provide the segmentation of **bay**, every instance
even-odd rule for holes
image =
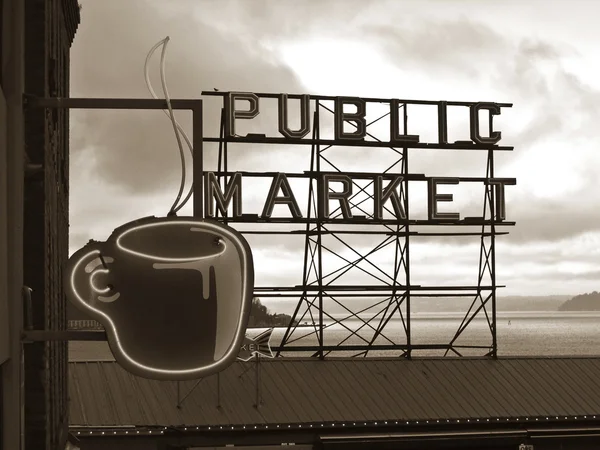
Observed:
[[[600,312],[517,311],[497,313],[497,328],[498,356],[600,356]],[[411,315],[411,334],[412,344],[446,344],[452,340],[464,317],[464,313],[434,312]],[[345,315],[336,315],[326,322],[324,333],[325,345],[350,344],[363,344],[370,341],[379,322],[376,317],[365,325],[369,318],[345,320],[339,324],[334,321],[343,319]],[[106,342],[69,342],[69,360],[74,361],[114,360]],[[456,345],[491,345],[492,338],[489,326],[485,316],[478,315],[456,341]],[[375,340],[375,344],[395,343],[400,344],[406,343],[405,323],[400,320],[391,320],[386,326],[382,334]],[[290,345],[317,345],[317,332],[310,326],[302,326],[295,329],[287,340],[298,339]],[[412,356],[435,357],[445,355],[443,350],[415,350]],[[279,345],[285,333],[286,328],[275,328],[271,341],[272,346]],[[376,357],[399,356],[401,351],[369,351],[368,356]],[[459,350],[465,356],[481,356],[486,352],[480,349],[474,350]],[[310,356],[310,353],[289,352],[286,356]],[[355,352],[335,352],[336,356],[352,356]],[[258,329],[248,329],[249,336],[262,331]]]

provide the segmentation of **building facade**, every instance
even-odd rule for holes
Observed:
[[[23,326],[39,330],[66,330],[66,304],[62,284],[61,268],[68,255],[68,198],[69,130],[68,111],[27,108],[23,95],[42,97],[67,97],[69,93],[69,53],[80,18],[80,8],[76,0],[3,0],[2,5],[2,112],[6,131],[2,136],[2,179],[4,184],[0,187],[4,208],[0,233],[2,253],[0,260],[0,275],[4,289],[0,293],[1,338],[0,351],[2,366],[2,448],[51,449],[65,448],[68,433],[67,342],[40,342],[21,344],[20,337]]]

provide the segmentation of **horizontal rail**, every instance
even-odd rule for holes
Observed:
[[[135,109],[164,110],[168,109],[167,101],[163,99],[129,98],[73,98],[51,97],[45,98],[37,97],[25,94],[23,100],[25,107],[42,108],[77,109]],[[172,109],[185,109],[192,110],[198,108],[202,108],[202,99],[170,99]]]
[[[400,149],[404,148],[413,149],[465,150],[482,150],[505,151],[514,151],[514,146],[485,145],[472,143],[468,141],[450,144],[408,142],[400,144],[394,141],[341,140],[331,139],[292,138],[282,137],[269,137],[262,134],[249,134],[246,136],[208,137],[204,137],[204,142],[236,144],[234,143],[257,144],[276,144],[321,146],[360,147],[387,148]],[[229,150],[234,149],[230,146]]]
[[[303,292],[307,291],[314,292],[322,292],[369,291],[375,292],[407,290],[414,291],[455,291],[468,290],[473,292],[491,290],[501,287],[505,287],[504,285],[460,286],[434,286],[412,285],[408,286],[399,284],[386,286],[378,285],[325,285],[321,287],[314,285],[303,285],[279,287],[261,286],[253,288],[256,295],[260,292],[288,292],[292,291],[299,292]]]
[[[205,170],[203,174],[211,173],[217,176],[231,176],[239,174],[247,178],[272,178],[280,174],[284,175],[288,178],[313,179],[318,179],[325,175],[346,175],[355,180],[372,180],[379,177],[385,180],[393,179],[399,176],[408,181],[425,181],[441,177],[430,176],[420,173],[411,173],[405,174],[397,172],[378,172],[326,171],[283,172],[277,172],[271,171],[267,172],[247,171],[217,171]],[[484,183],[494,178],[491,177],[471,177],[454,176],[445,178],[451,178],[463,182],[480,182]],[[516,182],[516,178],[501,178],[505,180]]]
[[[296,234],[304,236],[333,235],[369,235],[392,236],[405,236],[407,235],[417,237],[459,237],[463,236],[480,237],[498,236],[503,235],[508,235],[510,232],[497,232],[493,233],[489,232],[431,232],[407,231],[390,232],[389,229],[375,230],[326,230],[316,231],[296,230],[238,230],[237,231],[243,234],[252,235],[285,235]],[[220,216],[218,219],[222,219]]]
[[[327,225],[331,224],[348,225],[387,225],[396,226],[400,225],[425,226],[442,226],[446,227],[451,226],[513,226],[517,223],[513,221],[506,221],[483,219],[478,217],[466,218],[460,220],[440,219],[435,220],[423,219],[388,219],[378,220],[362,216],[355,216],[349,219],[342,218],[338,219],[328,218],[310,218],[278,217],[263,218],[258,214],[244,214],[239,217],[227,217],[228,223],[247,223],[266,224],[270,223],[277,224],[322,224]]]
[[[471,106],[484,101],[470,101],[472,102],[462,101],[422,100],[394,99],[386,98],[359,97],[366,102],[381,103],[389,103],[393,100],[401,104],[430,105],[438,105],[444,102],[447,106]],[[335,101],[339,96],[313,95],[309,95],[310,100]],[[231,92],[223,91],[203,91],[202,96],[216,96],[225,97]],[[282,94],[272,93],[253,93],[260,98],[270,98],[274,99],[278,98]],[[507,103],[485,102],[486,103],[493,103],[501,107],[512,107],[514,103]],[[303,94],[286,94],[288,98],[295,99],[301,98]]]
[[[403,344],[351,345],[345,345],[325,345],[321,347],[317,345],[313,346],[309,345],[289,345],[277,347],[271,347],[273,351],[290,352],[301,352],[318,351],[322,349],[324,351],[357,351],[408,350],[409,348],[413,350],[445,350],[453,348],[482,349],[490,349],[492,345],[468,346],[464,346],[444,344]]]

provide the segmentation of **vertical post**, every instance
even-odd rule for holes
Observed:
[[[223,172],[226,172],[226,164],[223,164],[224,156],[224,152],[226,152],[225,136],[226,120],[225,111],[225,107],[222,107],[221,111],[220,124],[220,140],[218,144],[218,152],[217,171],[219,172],[218,179],[219,187],[220,185],[222,190],[224,193],[226,188],[227,182],[227,177],[220,174]],[[214,200],[208,196],[204,199],[207,205]],[[219,216],[220,212],[219,208],[215,208],[215,217]],[[226,218],[226,214],[222,217]]]
[[[316,216],[317,228],[317,241],[318,273],[317,273],[319,292],[318,291],[319,299],[319,357],[322,361],[324,358],[324,339],[323,306],[323,279],[322,256],[322,217],[319,215],[322,208],[318,208]],[[318,143],[320,137],[320,123],[319,116],[320,102],[318,99],[316,103],[315,120],[314,126],[315,128],[315,138]],[[320,145],[317,143],[316,150],[317,155],[316,162],[316,167],[318,180],[317,185],[323,182],[321,174],[321,152]],[[322,185],[318,190],[323,189]],[[317,198],[321,198],[320,194]],[[326,198],[324,201],[328,201]]]
[[[9,326],[9,359],[0,367],[2,388],[2,433],[0,444],[2,448],[19,450],[24,448],[25,440],[23,427],[24,419],[23,354],[21,340],[23,320],[22,288],[23,284],[23,213],[24,191],[24,124],[23,103],[24,81],[24,2],[20,0],[5,0],[2,4],[2,25],[0,23],[2,52],[1,68],[2,72],[2,89],[6,102],[6,133],[0,137],[4,142],[0,143],[4,148],[0,153],[6,168],[7,197],[6,201],[8,214],[0,220],[7,220],[6,236],[7,240],[6,253],[8,264],[6,268],[7,281],[6,300],[8,304]]]
[[[260,361],[258,352],[255,355],[256,366],[255,364],[256,373],[255,371],[256,379],[256,400],[255,407],[259,409],[260,403],[260,365],[259,361]]]
[[[222,137],[223,139],[222,143],[223,153],[223,170],[225,173],[224,178],[223,191],[224,193],[228,182],[229,182],[229,178],[227,174],[228,170],[228,141],[225,137],[225,124],[223,126],[223,133]],[[228,223],[228,212],[226,208],[223,218],[224,218],[223,223],[227,225]],[[223,117],[223,121],[225,122],[225,111],[224,107],[222,111]]]
[[[217,373],[217,408],[219,409],[221,408],[220,395],[220,373]]]
[[[224,138],[224,126],[225,128],[224,119],[224,106],[221,111],[220,126],[220,132],[219,136],[221,139],[218,144],[217,171],[219,174],[217,178],[219,186],[223,189],[223,192],[225,192],[225,185],[227,184],[222,184],[222,177],[221,173],[222,169],[223,142]],[[208,192],[206,192],[205,205],[207,205],[213,200],[208,197]],[[215,218],[219,216],[219,208],[216,208],[215,213]]]
[[[26,330],[32,330],[33,328],[32,300],[31,295],[32,289],[27,286],[23,286],[22,290],[22,294],[24,313],[24,324],[23,328]]]
[[[203,127],[202,104],[199,100],[199,105],[192,108],[193,136],[192,142],[193,148],[193,217],[198,218],[204,218],[203,199]]]
[[[408,188],[409,184],[408,180],[409,166],[409,148],[404,146],[403,153],[403,166],[402,164],[404,179],[404,205],[407,222],[405,226],[405,244],[404,258],[406,281],[406,295],[407,335],[407,350],[406,357],[411,360],[412,354],[411,323],[411,292],[410,269],[410,250],[409,252],[410,229],[408,221],[410,217],[409,210],[409,193]],[[407,105],[405,102],[403,110],[404,133],[408,135],[408,122]]]
[[[497,310],[496,299],[496,284],[495,251],[495,188],[488,183],[487,187],[490,191],[489,201],[490,203],[490,251],[489,258],[491,258],[491,271],[492,319],[492,346],[493,358],[497,358],[497,319],[496,314]],[[494,152],[492,148],[488,151],[489,177],[494,179]],[[490,130],[492,129],[491,122],[492,116],[490,113]]]

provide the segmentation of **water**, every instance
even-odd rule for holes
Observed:
[[[600,356],[600,312],[559,312],[555,311],[537,312],[503,312],[498,314],[497,323],[498,355],[503,356]],[[411,323],[412,344],[446,344],[452,339],[462,320],[464,315],[455,313],[424,313],[413,315]],[[106,342],[71,342],[69,354],[72,361],[83,360],[113,360],[112,356]],[[361,336],[369,341],[374,331],[365,326],[358,332],[359,336],[353,335],[340,324],[332,323],[324,332],[326,345],[334,345],[348,337],[345,344],[365,344]],[[490,345],[492,337],[486,321],[483,317],[474,320],[460,338],[455,342],[459,345]],[[406,343],[406,335],[401,321],[390,321],[384,331],[385,337],[381,336],[375,341],[376,345],[388,343],[386,337],[398,344]],[[316,345],[317,340],[313,327],[301,327],[296,329],[291,338],[306,336],[293,344],[300,345]],[[445,351],[435,350],[421,350],[413,352],[415,356],[442,356]],[[270,345],[278,345],[285,332],[285,328],[275,328]],[[359,320],[344,321],[344,325],[352,330],[357,330],[363,323]],[[400,352],[371,351],[369,356],[395,356]],[[463,350],[463,355],[483,355],[485,350]],[[349,356],[358,352],[348,353],[344,352],[338,356]],[[309,356],[305,353],[293,353],[297,356]],[[377,328],[377,322],[373,321],[372,326]],[[255,330],[249,330],[249,334],[254,334]]]

